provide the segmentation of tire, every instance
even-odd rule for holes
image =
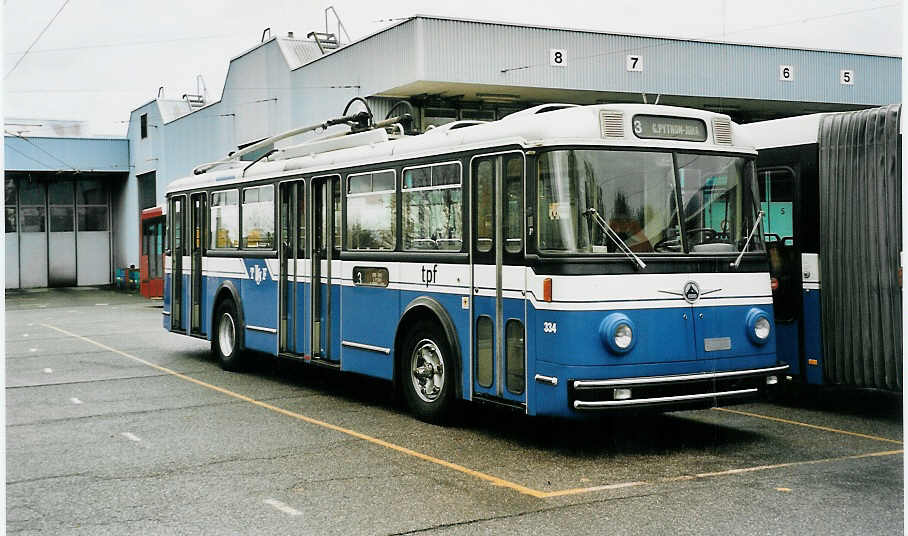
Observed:
[[[419,322],[409,332],[402,347],[403,352],[399,360],[400,384],[409,407],[416,417],[426,422],[437,424],[447,423],[451,419],[454,402],[455,384],[457,377],[453,354],[442,330],[435,323]]]
[[[229,371],[238,371],[244,368],[245,362],[239,321],[235,304],[231,299],[225,299],[218,305],[214,319],[212,337],[212,350],[219,362],[222,369]]]

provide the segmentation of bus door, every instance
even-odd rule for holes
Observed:
[[[197,193],[190,196],[190,240],[189,244],[190,260],[190,322],[190,333],[196,335],[203,335],[202,322],[202,264],[204,225],[204,217],[207,212],[205,193]]]
[[[280,352],[285,354],[300,355],[304,354],[304,343],[306,331],[307,293],[303,284],[305,273],[304,261],[306,245],[306,224],[305,185],[303,181],[293,181],[280,184],[280,265],[279,289],[280,309],[279,338]]]
[[[778,359],[790,365],[790,373],[797,375],[802,373],[800,359],[800,331],[798,326],[802,315],[802,291],[801,240],[794,236],[794,192],[798,189],[797,174],[789,166],[757,170],[762,208],[764,212],[763,228],[770,265],[770,275],[776,282],[773,292],[773,305],[777,333],[776,342]]]
[[[525,309],[526,271],[523,255],[524,249],[524,156],[519,151],[474,158],[471,165],[472,215],[472,283],[473,291],[471,328],[473,395],[479,398],[492,398],[510,403],[524,404],[526,400],[526,350]]]
[[[311,195],[312,238],[311,263],[311,358],[338,362],[340,355],[340,309],[340,268],[339,264],[340,242],[340,175],[313,177]]]
[[[171,330],[185,332],[186,328],[183,322],[183,256],[184,250],[185,196],[175,196],[170,199],[171,229],[171,242],[172,246],[171,253]]]

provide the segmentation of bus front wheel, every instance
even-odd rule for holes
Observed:
[[[455,377],[452,356],[447,340],[440,328],[430,323],[418,323],[411,331],[403,347],[401,383],[409,408],[421,420],[432,423],[442,423],[447,421],[451,414]]]
[[[229,371],[239,371],[243,365],[243,356],[238,317],[236,307],[232,300],[226,299],[219,304],[215,317],[212,341],[212,350],[217,357],[222,368]]]

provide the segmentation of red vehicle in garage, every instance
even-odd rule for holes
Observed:
[[[163,258],[165,227],[165,217],[163,207],[158,206],[143,210],[141,214],[141,226],[142,230],[140,252],[140,291],[142,295],[148,298],[163,296]]]

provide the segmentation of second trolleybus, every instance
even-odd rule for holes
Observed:
[[[447,416],[456,400],[483,401],[514,407],[530,415],[571,417],[627,408],[678,409],[744,400],[775,383],[788,367],[776,359],[772,297],[752,148],[737,144],[736,126],[724,114],[655,105],[542,105],[487,123],[460,121],[411,136],[393,119],[375,124],[367,111],[285,133],[244,149],[223,160],[197,167],[193,176],[173,182],[168,190],[164,325],[170,331],[209,340],[224,369],[238,369],[252,350],[392,381],[417,417],[436,422]],[[277,149],[269,145],[298,133],[335,126],[348,131]],[[238,159],[253,150],[262,155],[254,163]]]

